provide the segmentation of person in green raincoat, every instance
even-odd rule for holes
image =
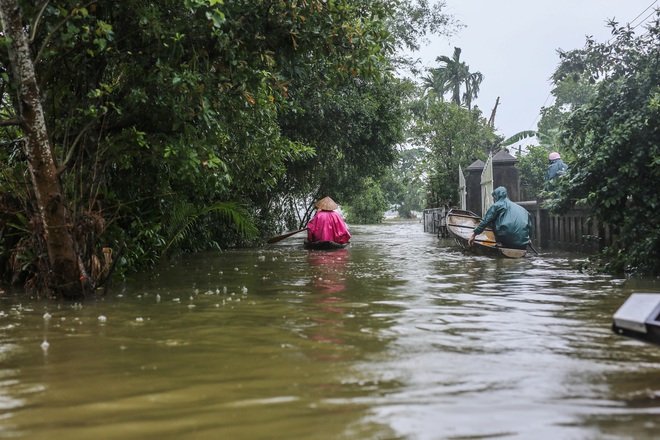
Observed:
[[[511,201],[507,197],[507,192],[506,188],[500,186],[492,192],[494,204],[490,206],[483,219],[475,229],[468,241],[468,245],[472,246],[476,236],[482,233],[485,228],[489,226],[493,229],[497,242],[504,247],[518,249],[526,249],[528,245],[531,245],[531,237],[533,228],[530,214],[525,208]]]

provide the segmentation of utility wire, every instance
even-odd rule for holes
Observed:
[[[632,28],[632,30],[636,29],[639,26],[646,23],[647,20],[652,16],[656,14],[656,12],[655,10],[652,12],[639,23]]]
[[[532,128],[539,118],[540,112],[536,115],[536,116],[532,123],[530,125],[529,130],[532,130]],[[552,91],[550,91],[544,102],[542,106],[542,108],[545,107],[548,101],[552,95]]]
[[[630,22],[631,25],[642,15],[657,3],[660,0],[656,0],[645,9],[636,17],[632,20]],[[649,17],[655,13],[655,11],[652,12],[652,13],[635,26],[635,28],[640,25],[640,24],[645,22],[648,18]]]

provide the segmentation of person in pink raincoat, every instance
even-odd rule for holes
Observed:
[[[330,241],[338,243],[346,243],[350,240],[351,236],[348,230],[347,226],[342,217],[336,210],[339,206],[329,197],[325,197],[315,204],[317,211],[313,219],[307,225],[307,242]]]

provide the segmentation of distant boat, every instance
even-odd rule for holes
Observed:
[[[339,243],[332,241],[317,241],[313,242],[305,241],[304,244],[305,248],[309,249],[318,250],[326,250],[341,249],[347,247],[349,243]]]
[[[447,214],[447,219],[446,223],[449,234],[461,248],[467,251],[479,253],[486,255],[501,256],[508,258],[523,258],[526,254],[526,250],[509,248],[498,246],[496,240],[493,230],[491,228],[487,228],[480,234],[476,236],[472,246],[468,246],[467,242],[471,235],[482,219],[474,213],[466,210],[452,209]]]

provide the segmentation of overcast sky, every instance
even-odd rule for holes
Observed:
[[[555,51],[560,48],[566,51],[584,47],[587,35],[593,36],[598,42],[606,42],[610,37],[610,30],[607,26],[608,19],[614,19],[621,24],[629,23],[636,26],[652,13],[654,7],[660,7],[659,0],[446,0],[446,12],[467,26],[449,40],[445,37],[435,39],[434,43],[423,48],[419,54],[425,67],[438,67],[435,58],[440,55],[452,56],[454,46],[462,48],[461,60],[470,66],[470,72],[479,71],[485,76],[476,103],[488,119],[499,95],[501,101],[496,114],[495,123],[498,133],[507,137],[524,130],[535,130],[541,107],[552,104],[550,77],[560,61]],[[643,24],[635,30],[643,30]]]

